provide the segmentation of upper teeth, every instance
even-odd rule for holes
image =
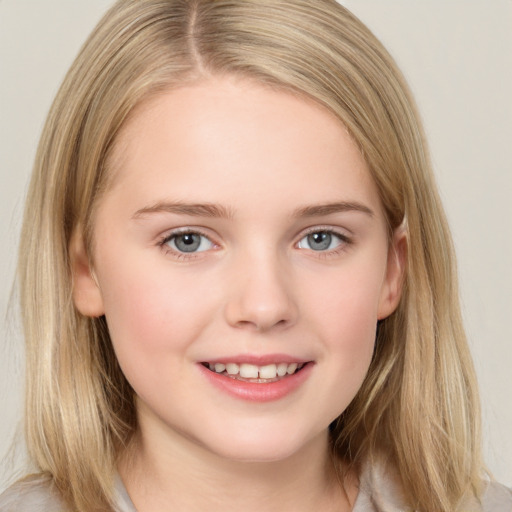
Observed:
[[[277,377],[282,377],[288,374],[293,374],[297,369],[302,367],[304,364],[293,363],[289,364],[285,363],[271,364],[260,366],[244,363],[240,364],[234,363],[209,363],[209,369],[217,373],[221,373],[225,371],[230,375],[234,376],[236,375],[245,378],[273,379]]]

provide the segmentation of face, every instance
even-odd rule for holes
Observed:
[[[323,108],[310,101],[248,81],[220,78],[167,92],[141,105],[118,138],[111,187],[101,200],[95,221],[93,279],[81,244],[75,240],[71,249],[75,276],[74,300],[78,310],[89,316],[105,315],[120,366],[134,389],[142,437],[150,434],[190,444],[225,458],[240,460],[272,460],[288,457],[314,442],[326,442],[328,425],[348,406],[363,382],[372,357],[377,320],[390,315],[398,301],[401,269],[397,237],[390,243],[380,200],[364,160],[342,124]]]

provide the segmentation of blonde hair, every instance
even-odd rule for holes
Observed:
[[[396,312],[379,324],[374,358],[365,381],[352,403],[331,427],[333,453],[358,468],[365,461],[384,456],[396,469],[411,507],[419,511],[453,512],[471,492],[478,494],[482,473],[478,398],[473,370],[460,318],[456,273],[451,239],[435,185],[417,112],[405,81],[387,51],[359,20],[333,0],[121,0],[112,7],[90,36],[65,79],[50,112],[41,139],[26,206],[20,250],[19,275],[27,357],[26,437],[30,453],[42,473],[49,474],[72,510],[84,511],[113,509],[112,492],[116,463],[137,427],[132,390],[117,364],[104,318],[81,317],[72,303],[72,280],[68,251],[72,234],[80,230],[90,251],[95,205],[108,187],[109,159],[119,131],[135,107],[150,95],[214,74],[237,74],[314,99],[335,114],[347,128],[361,149],[379,189],[391,231],[402,225],[407,233],[407,272],[402,299]]]

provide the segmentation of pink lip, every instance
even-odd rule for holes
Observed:
[[[263,355],[241,354],[239,355],[231,356],[223,358],[221,357],[213,359],[209,359],[201,362],[205,362],[213,364],[220,363],[225,363],[252,364],[258,366],[262,366],[270,364],[287,363],[287,364],[298,363],[296,364],[306,363],[310,360],[298,358],[285,354],[267,354]]]
[[[314,363],[308,361],[301,370],[293,374],[271,383],[260,383],[241,381],[211,371],[200,363],[197,365],[199,369],[204,376],[213,385],[222,391],[233,397],[244,400],[258,402],[265,402],[276,401],[285,397],[295,391],[307,380],[311,373]],[[239,359],[223,359],[222,362],[246,362],[249,364],[257,364],[249,362],[245,356]],[[288,362],[281,359],[272,359],[272,362]],[[294,360],[290,362],[298,362]]]

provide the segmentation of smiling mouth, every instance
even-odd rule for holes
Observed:
[[[241,381],[256,383],[269,383],[276,382],[299,372],[307,363],[281,363],[269,364],[261,366],[245,363],[211,363],[205,362],[201,364],[216,374],[227,376],[229,378]]]

